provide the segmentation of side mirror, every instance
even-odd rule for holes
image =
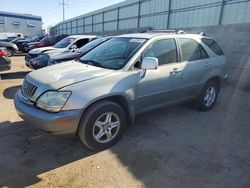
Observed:
[[[73,51],[77,49],[77,46],[76,45],[72,45],[71,48],[72,52]]]
[[[146,70],[153,70],[158,69],[158,59],[153,57],[145,57],[142,62],[141,67],[141,69]]]

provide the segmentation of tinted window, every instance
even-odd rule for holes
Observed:
[[[160,40],[155,42],[148,48],[146,50],[143,55],[143,57],[153,57],[158,58],[159,62],[159,65],[169,64],[170,63],[177,62],[177,50],[176,46],[175,39],[163,39],[165,40]]]
[[[179,41],[182,53],[182,61],[194,61],[202,59],[208,58],[208,56],[206,52],[205,51],[202,46],[195,41],[191,39],[179,39]]]
[[[201,39],[202,41],[203,42],[214,52],[218,55],[224,55],[223,51],[220,47],[216,42],[215,40],[207,38],[203,38]]]
[[[78,47],[76,48],[80,48],[86,44],[91,40],[87,38],[85,39],[81,39],[79,40],[74,44]]]
[[[99,45],[107,40],[111,39],[110,38],[106,38],[106,37],[104,38],[99,38],[91,41],[79,49],[79,50],[81,53],[85,53],[89,51]]]
[[[56,43],[55,46],[57,48],[64,48],[73,43],[76,39],[77,38],[68,37],[66,38],[65,38]]]
[[[43,42],[48,42],[50,38],[51,37],[47,36],[45,37],[40,41]]]

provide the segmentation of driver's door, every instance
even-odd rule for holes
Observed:
[[[154,70],[140,70],[138,81],[138,86],[136,100],[136,111],[138,112],[145,111],[162,106],[175,101],[181,98],[180,89],[182,78],[182,68],[181,63],[178,62],[178,52],[176,42],[174,38],[172,39],[162,39],[155,42],[150,45],[145,51],[142,56],[145,57],[153,57],[158,58],[159,64],[158,69]],[[145,74],[142,72],[145,71]]]

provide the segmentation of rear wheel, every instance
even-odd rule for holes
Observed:
[[[78,133],[81,140],[89,149],[94,150],[102,150],[106,149],[110,147],[118,141],[122,135],[123,132],[126,125],[126,115],[122,107],[115,103],[110,101],[101,101],[91,106],[84,114],[81,121],[79,125]]]
[[[200,94],[197,98],[195,102],[195,107],[200,110],[203,111],[207,111],[211,109],[212,109],[215,104],[219,93],[220,87],[220,85],[214,81],[212,80],[210,81],[208,81],[203,88]]]

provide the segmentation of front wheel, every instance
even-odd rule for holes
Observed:
[[[195,102],[195,107],[200,110],[203,111],[207,111],[211,109],[212,109],[215,104],[219,93],[220,87],[220,85],[214,81],[210,81],[206,83],[202,90],[200,94],[197,98]]]
[[[102,101],[93,105],[85,112],[79,125],[78,133],[81,140],[89,149],[94,150],[102,150],[106,149],[110,147],[118,141],[122,135],[123,132],[126,125],[126,115],[124,111],[121,106],[116,103],[109,101]]]

